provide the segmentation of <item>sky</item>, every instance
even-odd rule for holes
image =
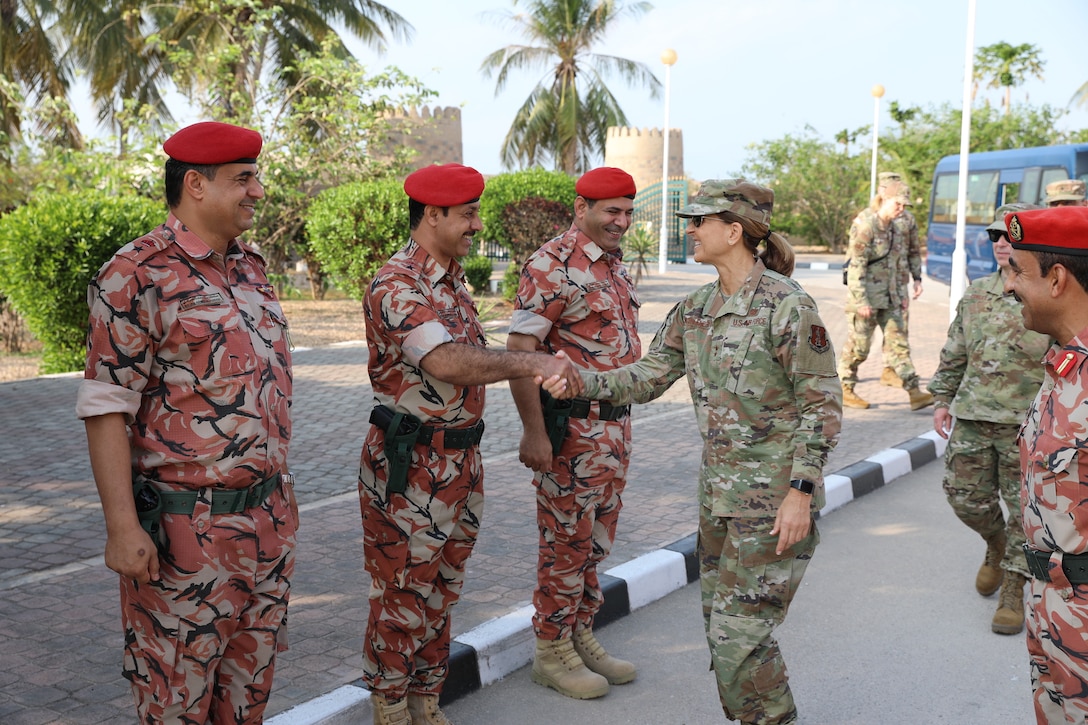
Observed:
[[[872,125],[874,113],[873,85],[884,85],[879,124],[882,132],[894,125],[887,113],[890,100],[905,106],[962,105],[968,0],[915,0],[879,3],[868,0],[653,0],[653,10],[637,19],[624,19],[606,38],[598,52],[642,62],[663,82],[666,76],[660,53],[671,47],[679,57],[670,74],[670,127],[682,130],[686,175],[697,180],[737,175],[749,154],[748,145],[801,133],[810,125],[821,139],[832,140],[838,131]],[[384,0],[384,4],[402,15],[416,29],[410,42],[393,41],[381,55],[348,38],[350,50],[373,71],[392,64],[439,93],[431,105],[462,107],[464,163],[486,174],[501,173],[500,146],[516,111],[545,71],[517,71],[497,98],[494,81],[479,72],[483,58],[496,49],[526,41],[496,19],[495,14],[525,8],[511,0]],[[1065,108],[1074,92],[1088,79],[1084,42],[1088,28],[1088,0],[1047,0],[1035,4],[1017,0],[977,0],[975,48],[999,42],[1035,44],[1045,60],[1044,81],[1033,80],[1013,90],[1013,101]],[[608,82],[633,127],[662,128],[665,101],[613,78]],[[1062,129],[1088,128],[1088,107],[1081,106],[1061,120]],[[978,97],[999,106],[1001,91],[982,88]],[[180,122],[200,120],[174,110]],[[858,142],[871,149],[871,135]]]

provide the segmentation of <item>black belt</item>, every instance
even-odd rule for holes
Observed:
[[[441,440],[436,442],[436,447],[448,449],[467,449],[480,444],[486,426],[482,420],[467,428],[448,428],[425,425],[420,426],[414,443],[430,446],[435,439],[440,434]],[[393,411],[385,406],[375,406],[371,411],[369,422],[385,431]]]
[[[1088,584],[1088,554],[1066,554],[1062,555],[1062,568],[1070,584]],[[1044,582],[1052,581],[1049,571],[1051,567],[1050,562],[1052,552],[1032,549],[1027,543],[1023,547],[1029,570],[1034,578]]]
[[[614,406],[606,401],[599,401],[597,418],[602,421],[611,422],[620,420],[630,413],[630,405]],[[570,417],[584,419],[590,417],[592,408],[593,401],[581,398],[576,398],[571,401]]]
[[[252,487],[240,489],[212,489],[211,498],[211,514],[239,513],[251,508],[262,505],[281,482],[281,474],[277,474]],[[171,491],[159,489],[158,493],[163,505],[162,513],[192,515],[199,496],[199,491]],[[282,474],[285,479],[292,474]]]

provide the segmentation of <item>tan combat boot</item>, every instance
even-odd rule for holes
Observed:
[[[605,677],[610,685],[618,685],[631,682],[636,678],[637,670],[633,664],[611,656],[598,641],[589,627],[574,632],[572,640],[574,649],[589,670]]]
[[[987,548],[984,560],[977,573],[975,585],[977,592],[983,596],[990,596],[1001,586],[1005,572],[1000,568],[1000,563],[1003,558],[1006,544],[1006,535],[1003,530],[987,540]]]
[[[411,725],[453,725],[439,707],[439,695],[409,692],[407,699],[407,704],[411,719]]]
[[[1015,572],[1007,571],[1004,576],[998,607],[992,620],[991,628],[994,633],[1011,635],[1021,632],[1024,626],[1024,611],[1023,590],[1026,579],[1023,575]]]
[[[373,711],[373,725],[413,725],[411,716],[408,709],[408,703],[406,698],[394,701],[372,691],[371,700]]]
[[[606,678],[589,670],[574,649],[571,639],[549,640],[542,640],[538,638],[531,676],[535,683],[554,689],[564,695],[576,699],[591,699],[603,696],[609,691],[609,684]]]
[[[843,405],[846,407],[861,409],[866,409],[870,407],[870,404],[855,393],[853,385],[844,385],[842,386],[843,392]]]
[[[931,393],[922,391],[916,386],[907,390],[910,398],[910,406],[912,411],[920,410],[934,403],[934,398]]]
[[[880,383],[885,386],[897,388],[903,388],[903,381],[891,367],[884,367],[880,380]]]

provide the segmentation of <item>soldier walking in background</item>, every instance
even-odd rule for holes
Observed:
[[[986,541],[986,555],[974,582],[978,593],[988,597],[1001,587],[998,606],[991,623],[992,632],[1003,634],[1020,633],[1024,623],[1023,590],[1028,572],[1022,549],[1025,540],[1020,517],[1020,454],[1012,443],[1043,378],[1042,359],[1051,343],[1048,337],[1025,329],[1020,304],[1003,288],[1010,273],[1008,261],[1011,250],[1004,222],[1005,214],[1039,207],[1015,203],[1001,207],[994,222],[987,227],[999,271],[973,282],[960,301],[940,357],[940,364],[928,387],[935,399],[934,430],[949,441],[945,454],[944,492],[957,517]],[[1000,506],[1002,499],[1008,510],[1007,520]]]
[[[539,389],[528,380],[510,382],[524,428],[520,449],[521,461],[535,472],[539,549],[533,623],[536,642],[532,680],[573,698],[586,699],[606,695],[610,686],[635,680],[636,666],[608,654],[592,632],[594,618],[604,601],[597,568],[609,554],[615,537],[630,456],[631,434],[630,407],[580,398],[564,404],[561,417],[553,407],[545,421]],[[630,223],[636,189],[633,177],[618,168],[604,167],[589,171],[577,180],[573,223],[566,233],[547,242],[529,258],[523,269],[507,345],[509,350],[564,352],[580,370],[609,370],[638,360],[642,352],[638,332],[638,297],[622,258],[621,240]]]
[[[101,269],[89,288],[90,319],[86,370],[77,401],[77,415],[85,421],[91,463],[107,527],[105,564],[120,575],[122,620],[125,631],[124,676],[130,681],[141,723],[260,723],[268,703],[277,651],[286,648],[286,615],[295,555],[297,508],[287,466],[292,385],[287,325],[261,256],[237,237],[252,227],[256,203],[265,196],[256,161],[264,142],[257,131],[207,121],[183,128],[166,141],[165,192],[170,212],[165,224],[120,249]]]
[[[1044,359],[1044,382],[1029,409],[1019,436],[1022,481],[1021,514],[1027,542],[1025,552],[1032,577],[1028,601],[1027,640],[1036,717],[1039,724],[1088,722],[1088,546],[1088,466],[1084,459],[1088,446],[1088,208],[1077,207],[1018,212],[1005,217],[1011,246],[1010,269],[1004,285],[1023,303],[1024,326],[1056,340]]]
[[[909,304],[910,292],[900,274],[908,253],[905,240],[894,232],[893,221],[911,203],[908,188],[901,182],[889,182],[883,190],[878,190],[868,209],[862,211],[855,219],[851,228],[847,275],[848,297],[846,308],[848,323],[848,337],[839,359],[838,372],[843,388],[843,405],[855,408],[868,408],[870,404],[855,393],[858,367],[869,357],[874,330],[879,326],[890,347],[890,355],[887,361],[902,381],[908,393],[912,410],[918,410],[933,403],[932,395],[919,389],[919,378],[911,360],[903,313]],[[915,281],[915,290],[920,293],[921,283],[920,278]]]
[[[918,225],[910,208],[905,208],[893,221],[893,232],[901,241],[907,253],[900,259],[899,272],[899,284],[902,289],[908,289],[914,281],[911,299],[918,299],[922,292],[921,250],[918,233]],[[904,387],[903,382],[888,362],[893,356],[887,335],[882,337],[882,351],[885,364],[880,379],[882,385],[898,388]],[[878,188],[883,189],[893,182],[899,182],[903,179],[898,172],[883,172],[878,175]],[[908,305],[902,309],[903,327],[903,335],[909,340],[909,299]]]
[[[1088,206],[1086,199],[1086,183],[1082,180],[1067,179],[1051,182],[1045,188],[1045,195],[1044,203],[1049,208],[1065,206]]]
[[[485,179],[474,169],[457,164],[426,167],[408,176],[403,187],[408,196],[411,238],[374,277],[364,301],[370,376],[375,402],[360,462],[359,489],[364,537],[365,568],[371,578],[369,619],[364,645],[363,680],[371,691],[376,725],[449,725],[437,702],[449,668],[450,608],[459,600],[467,561],[475,544],[483,509],[483,471],[479,443],[483,435],[484,384],[514,378],[563,379],[580,390],[580,378],[564,355],[486,350],[486,338],[457,258],[469,253],[475,233],[482,228],[478,212]]]

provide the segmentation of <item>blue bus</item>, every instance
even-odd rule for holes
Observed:
[[[997,269],[984,228],[993,221],[999,205],[1016,201],[1041,204],[1045,196],[1045,186],[1056,179],[1077,178],[1088,181],[1088,144],[1064,145],[971,153],[968,160],[965,245],[968,277],[973,280]],[[935,169],[930,202],[927,236],[927,273],[930,278],[950,284],[952,253],[954,249],[959,178],[959,154],[941,158]]]

